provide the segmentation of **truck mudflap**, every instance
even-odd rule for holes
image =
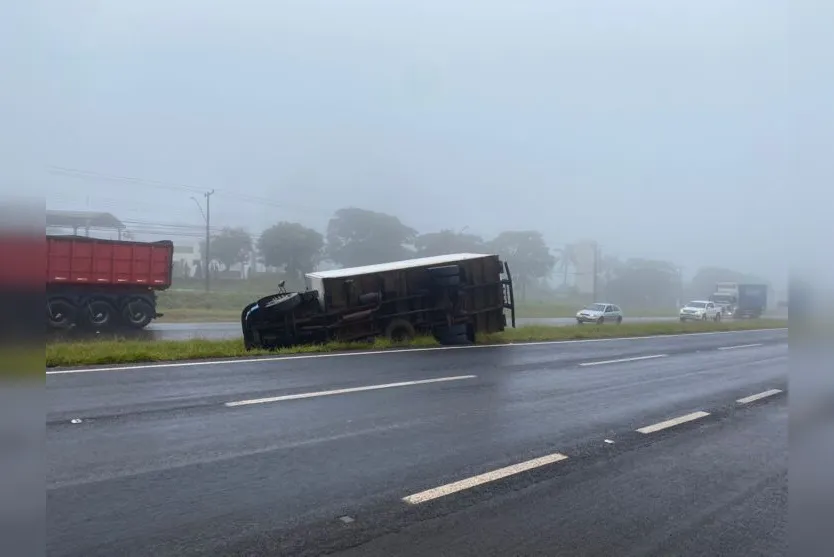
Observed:
[[[502,282],[504,293],[504,302],[503,307],[510,310],[511,321],[511,325],[514,329],[516,326],[516,321],[513,282],[512,275],[508,263],[504,261],[504,270],[506,277],[500,281]]]

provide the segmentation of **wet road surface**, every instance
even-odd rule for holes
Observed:
[[[352,555],[361,556],[420,555],[784,555],[787,484],[787,331],[756,331],[670,337],[419,350],[397,353],[299,356],[227,363],[205,362],[78,372],[47,373],[47,542],[49,555]]]

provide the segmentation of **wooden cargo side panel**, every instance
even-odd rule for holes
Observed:
[[[496,256],[482,258],[459,262],[465,270],[468,284],[475,287],[467,290],[466,301],[466,309],[471,312],[477,312],[474,319],[476,333],[495,332],[503,330],[503,287],[500,283],[502,270],[500,259]],[[497,308],[491,311],[479,311],[487,308]]]
[[[347,277],[327,278],[322,279],[325,296],[325,306],[329,312],[359,305],[359,296],[382,291],[388,299],[412,296],[431,286],[431,280],[427,270],[430,266],[422,266]],[[447,263],[442,265],[460,265],[466,278],[463,307],[467,312],[474,313],[473,322],[476,332],[483,333],[504,330],[503,305],[504,290],[500,282],[503,269],[498,255]],[[387,306],[385,311],[394,313],[414,311],[420,309],[416,304],[404,300],[397,303],[395,307]],[[412,314],[411,318],[416,321],[428,318],[427,314]],[[344,286],[346,281],[352,281],[352,289],[346,290]],[[482,311],[488,308],[494,308],[489,311]]]

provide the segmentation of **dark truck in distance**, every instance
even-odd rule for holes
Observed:
[[[728,317],[739,318],[759,318],[767,309],[767,295],[769,288],[767,284],[718,283],[713,294],[708,299],[721,308],[723,314]]]
[[[441,344],[450,345],[472,343],[477,335],[503,331],[506,326],[505,308],[510,310],[512,326],[515,327],[513,284],[508,264],[501,261],[497,255],[461,253],[358,267],[307,273],[307,290],[303,292],[287,292],[283,290],[247,305],[241,313],[241,322],[246,349],[274,349],[296,345],[325,343],[331,341],[356,341],[382,337],[395,341],[407,340],[420,335],[433,335]]]
[[[739,284],[737,302],[733,316],[735,318],[760,318],[765,312],[767,308],[767,303],[768,285],[762,284]]]

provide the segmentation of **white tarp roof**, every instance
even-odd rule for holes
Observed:
[[[411,259],[386,263],[365,266],[316,272],[306,274],[307,278],[329,279],[332,278],[344,278],[359,275],[372,274],[418,267],[439,266],[437,265],[451,264],[458,261],[475,259],[489,257],[494,257],[490,254],[458,253],[444,255]]]

